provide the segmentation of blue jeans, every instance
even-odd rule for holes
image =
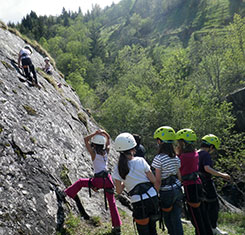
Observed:
[[[161,209],[164,208],[168,208],[172,207],[171,211],[168,212],[162,211],[165,223],[167,228],[170,235],[183,235],[183,229],[181,221],[182,205],[182,201],[183,195],[181,189],[182,188],[176,187],[172,190],[164,191],[160,191],[160,203]]]

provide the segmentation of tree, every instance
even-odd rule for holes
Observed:
[[[81,73],[78,71],[74,71],[76,72],[71,72],[66,78],[68,83],[72,85],[72,87],[74,87],[76,92],[78,95],[82,103],[85,107],[89,107],[91,108],[95,107],[97,98],[96,97],[93,90],[91,89],[87,83],[85,83]]]
[[[105,57],[106,52],[105,51],[105,46],[101,38],[100,31],[100,25],[93,22],[91,26],[90,27],[90,34],[89,36],[91,40],[90,43],[90,51],[91,53],[90,60],[94,59],[95,57],[99,57],[103,60]]]
[[[193,80],[202,81],[199,84],[201,89],[209,90],[213,96],[218,97],[220,101],[225,96],[226,92],[227,83],[225,83],[226,69],[225,61],[226,45],[227,45],[223,37],[222,37],[215,32],[210,32],[207,36],[203,37],[199,43],[198,41],[199,50],[198,59],[197,57],[198,63],[195,70],[193,74]]]

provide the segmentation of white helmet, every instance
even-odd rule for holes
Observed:
[[[49,57],[45,57],[44,60],[44,61],[48,60],[46,61],[50,61]]]
[[[134,137],[129,133],[122,133],[118,135],[115,140],[115,146],[116,150],[120,152],[129,150],[134,148],[137,144]]]
[[[95,144],[104,145],[106,144],[106,140],[105,136],[101,135],[96,135],[92,137],[91,142]]]

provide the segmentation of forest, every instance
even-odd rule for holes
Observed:
[[[211,133],[217,135],[222,141],[221,149],[216,157],[215,164],[216,169],[231,174],[233,178],[232,184],[244,183],[245,170],[245,149],[244,132],[237,131],[235,127],[236,118],[232,112],[232,104],[227,101],[226,97],[232,92],[245,86],[245,2],[238,0],[197,0],[151,0],[123,0],[104,9],[95,4],[92,10],[83,15],[80,7],[76,13],[68,11],[64,8],[59,16],[39,16],[33,11],[24,17],[21,22],[17,24],[9,23],[8,26],[18,29],[22,34],[39,43],[51,56],[55,60],[57,68],[64,74],[66,80],[76,91],[82,103],[91,113],[95,120],[107,130],[113,138],[121,132],[139,133],[142,137],[142,141],[147,151],[147,158],[150,162],[156,152],[156,145],[152,135],[159,126],[167,125],[173,127],[176,131],[183,128],[192,128],[198,135],[197,149],[200,144],[201,137]],[[217,179],[218,188],[220,192],[222,187],[229,183]],[[243,201],[238,206],[245,206]]]

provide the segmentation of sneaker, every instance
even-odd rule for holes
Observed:
[[[217,226],[216,228],[212,228],[213,234],[214,234],[217,235],[215,234],[220,235],[227,235],[229,234],[225,231],[220,230]]]
[[[121,233],[121,228],[119,227],[114,227],[111,232],[113,235],[120,235]]]

